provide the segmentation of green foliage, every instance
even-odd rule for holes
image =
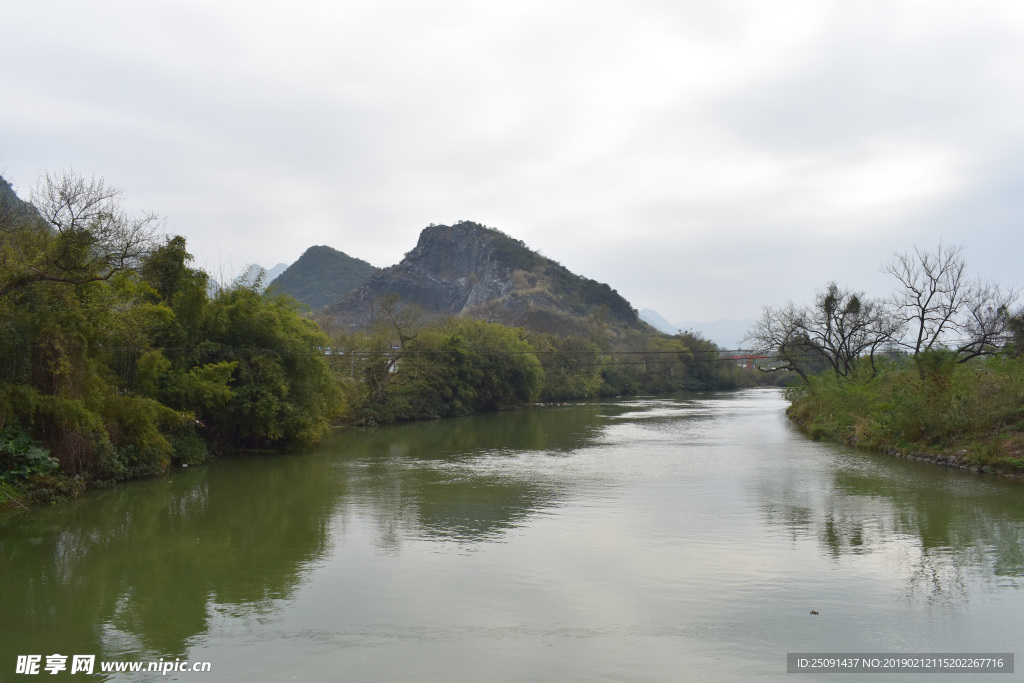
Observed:
[[[545,401],[590,398],[600,395],[604,381],[602,371],[609,356],[593,341],[577,335],[562,337],[550,334],[536,334],[531,336],[530,340],[538,355],[544,369],[544,383],[540,397]]]
[[[475,388],[474,407],[483,410],[499,410],[527,404],[535,400],[539,394],[543,377],[542,368],[531,346],[522,336],[522,331],[497,324],[462,318],[449,323],[449,336],[453,339],[461,336],[464,340],[465,364],[476,367],[481,375]]]
[[[408,330],[401,335],[407,341],[401,346],[390,340],[385,329],[369,335],[339,335],[335,343],[341,350],[338,372],[346,381],[351,418],[366,422],[385,422],[397,420],[465,415],[483,411],[508,409],[533,402],[539,396],[544,373],[532,348],[518,329],[466,318],[435,322],[412,333]]]
[[[312,246],[300,258],[277,277],[268,289],[268,293],[289,295],[299,302],[308,306],[312,309],[318,309],[340,300],[357,287],[378,269],[367,262],[353,257],[327,246]]]
[[[718,346],[698,333],[690,331],[683,331],[674,336],[684,347],[688,349],[693,361],[685,364],[686,375],[684,383],[687,390],[730,389],[752,384],[756,377],[753,370],[745,373],[736,363],[721,358]]]
[[[1007,326],[1011,336],[1011,340],[1007,350],[1010,355],[1017,357],[1024,355],[1024,310],[1016,315],[1008,319]]]
[[[664,392],[678,390],[685,387],[686,362],[694,360],[692,352],[683,340],[677,337],[670,338],[654,336],[646,341],[639,359],[642,364],[641,377],[654,392]]]
[[[239,287],[221,292],[210,305],[211,310],[206,336],[208,343],[207,357],[227,357],[233,360],[205,366],[192,375],[192,392],[204,386],[204,410],[200,418],[219,442],[254,446],[292,442],[304,445],[315,443],[329,428],[341,405],[341,395],[321,351],[329,345],[329,340],[314,323],[302,317],[295,302],[284,296],[263,296],[252,289]],[[222,383],[230,370],[230,398],[223,402]]]
[[[218,447],[309,445],[321,437],[341,408],[341,392],[321,354],[327,338],[300,314],[297,303],[284,297],[264,297],[252,288],[238,287],[209,296],[207,275],[191,267],[184,237],[170,237],[159,243],[148,242],[147,222],[109,224],[103,219],[67,223],[59,206],[52,206],[51,228],[34,221],[0,224],[0,260],[9,267],[0,278],[0,424],[27,424],[41,446],[27,445],[28,432],[4,438],[3,481],[47,480],[46,486],[58,492],[65,488],[55,476],[82,475],[85,479],[114,480],[163,472],[174,461],[195,464],[209,457],[208,441]],[[132,256],[123,258],[109,250],[120,238]],[[97,247],[108,249],[97,261]],[[43,276],[18,276],[39,271]]]
[[[995,460],[1015,457],[1009,448],[1019,441],[1024,427],[1024,359],[1004,358],[976,359],[969,363],[958,363],[952,353],[945,351],[922,352],[913,360],[880,360],[875,377],[865,368],[845,378],[828,372],[811,377],[810,385],[791,390],[791,415],[801,421],[813,435],[852,441],[868,446],[895,445],[911,448],[945,451],[967,448],[982,459]]]
[[[620,295],[607,284],[576,275],[558,263],[545,268],[545,275],[550,279],[552,291],[557,292],[568,304],[571,310],[578,315],[585,316],[599,308],[606,310],[614,320],[629,324],[635,324],[638,319],[636,312],[625,298]]]
[[[415,396],[413,403],[430,407],[439,415],[458,415],[490,410],[501,410],[527,404],[536,399],[540,389],[543,373],[530,345],[523,339],[521,330],[481,321],[459,318],[448,321],[421,335],[409,344],[408,363],[413,366],[407,392]]]
[[[164,469],[169,462],[173,449],[166,435],[169,430],[185,423],[188,418],[153,399],[140,397],[115,395],[107,398],[102,405],[102,413],[105,429],[111,442],[118,447],[136,447],[139,451],[151,454],[157,469]]]
[[[640,393],[724,388],[739,385],[735,363],[723,361],[715,344],[689,333],[673,337],[636,333],[616,350],[599,326],[592,325],[568,336],[537,332],[526,334],[522,329],[461,317],[417,325],[413,319],[396,315],[370,333],[337,333],[333,341],[338,353],[331,358],[347,397],[348,419],[359,422],[372,423],[462,415],[521,406],[539,400],[558,401]]]
[[[193,428],[186,428],[178,435],[172,437],[171,441],[174,451],[174,460],[188,465],[199,465],[209,459],[210,453],[204,440],[197,434]]]
[[[183,239],[175,238],[154,253],[154,262],[146,261],[140,273],[159,292],[164,305],[170,304],[174,319],[159,329],[154,338],[169,350],[152,349],[141,354],[136,362],[134,389],[177,410],[195,415],[201,430],[217,447],[284,445],[292,443],[304,446],[314,443],[324,434],[343,403],[341,394],[321,353],[328,341],[315,324],[303,317],[297,304],[286,296],[262,295],[254,286],[238,285],[207,297],[205,275],[186,266],[192,257],[185,251]]]
[[[541,256],[528,248],[522,240],[515,239],[496,229],[488,229],[492,233],[492,243],[497,257],[510,268],[517,270],[530,271],[543,263],[545,259]]]
[[[57,459],[50,456],[50,451],[45,448],[17,423],[12,423],[0,430],[0,482],[13,485],[25,483],[34,476],[44,476],[53,473],[59,465]]]
[[[601,370],[602,385],[599,390],[599,396],[628,396],[637,394],[641,392],[641,386],[638,380],[632,375],[624,370],[612,367]]]
[[[142,264],[139,270],[140,278],[152,286],[161,299],[169,304],[173,303],[174,297],[196,279],[198,274],[187,265],[194,258],[187,251],[185,238],[181,236],[174,236],[167,239],[164,244],[154,249]]]

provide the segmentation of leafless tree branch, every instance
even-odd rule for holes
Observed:
[[[898,320],[906,326],[911,338],[900,340],[900,344],[916,355],[941,344],[948,333],[954,331],[956,317],[971,297],[962,245],[945,246],[941,242],[933,253],[915,246],[913,255],[905,252],[895,254],[892,260],[882,267],[882,271],[894,275],[901,285],[890,303]]]
[[[43,281],[78,284],[108,279],[118,272],[137,267],[143,257],[152,250],[162,226],[160,217],[152,212],[129,214],[122,208],[122,191],[106,186],[103,178],[86,180],[70,170],[57,174],[45,173],[31,195],[39,218],[5,226],[0,233],[0,248],[7,271],[0,280],[0,296],[21,287]]]

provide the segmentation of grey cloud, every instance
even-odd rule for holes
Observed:
[[[868,13],[851,8],[837,13],[828,29],[818,38],[816,49],[799,65],[714,102],[711,115],[743,137],[749,144],[776,150],[796,149],[819,151],[837,146],[854,145],[881,135],[909,137],[951,144],[970,144],[991,134],[978,125],[990,120],[989,114],[1008,101],[1020,101],[1024,88],[992,76],[1008,63],[1020,63],[1022,56],[1019,32],[999,22],[997,14],[974,13],[975,22],[935,28],[929,33],[927,11],[920,16],[921,34],[908,35],[908,26],[892,27],[892,14],[906,13],[906,6],[888,2],[889,8]]]
[[[231,6],[137,5],[120,15],[115,4],[21,3],[11,17],[24,27],[4,46],[19,59],[5,81],[9,105],[0,111],[5,176],[23,188],[34,186],[36,172],[72,166],[123,188],[131,204],[167,215],[169,231],[184,233],[200,262],[240,270],[247,262],[273,263],[296,258],[311,244],[329,244],[382,267],[398,261],[427,223],[473,219],[509,232],[583,275],[608,282],[640,308],[650,306],[672,320],[754,317],[762,305],[802,296],[831,279],[868,291],[888,288],[877,267],[894,250],[941,239],[971,243],[972,267],[1012,274],[1020,248],[1022,146],[1017,118],[1024,95],[1019,79],[1022,26],[958,9],[958,3],[776,3],[768,10],[758,2],[597,2],[564,4],[392,3],[257,7],[238,15]],[[831,205],[851,167],[871,173],[874,161],[860,152],[881,138],[905,142],[951,165],[949,187],[856,210]],[[773,30],[799,28],[777,39],[791,49],[772,52]],[[47,31],[44,13],[66,18]]]

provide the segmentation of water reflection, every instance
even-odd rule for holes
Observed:
[[[345,502],[343,514],[371,514],[380,547],[395,552],[407,538],[461,542],[495,541],[533,515],[555,506],[569,491],[557,477],[538,476],[538,468],[524,465],[524,460],[538,458],[557,463],[559,456],[589,446],[599,434],[608,413],[626,410],[616,405],[581,404],[577,406],[541,409],[442,421],[413,423],[382,428],[341,430],[323,449],[336,453],[338,471],[353,495]]]
[[[841,445],[797,443],[786,476],[762,476],[755,485],[759,512],[772,529],[782,530],[791,541],[813,540],[837,565],[849,557],[878,555],[889,565],[904,573],[907,599],[932,601],[967,600],[971,584],[974,580],[1017,586],[1024,575],[1024,493],[1021,483],[938,468],[933,465],[903,461]]]
[[[323,554],[327,546],[329,512],[334,500],[344,493],[330,476],[330,461],[307,458],[301,461],[261,458],[258,466],[246,467],[242,480],[236,467],[197,468],[176,473],[170,478],[137,482],[52,510],[38,510],[5,519],[0,531],[0,613],[6,616],[0,628],[0,663],[13,662],[16,654],[65,652],[110,655],[141,650],[163,656],[184,655],[190,639],[208,629],[211,603],[230,604],[254,610],[292,592],[300,580],[302,567]]]
[[[487,414],[463,418],[406,423],[377,428],[340,429],[322,449],[336,451],[347,457],[414,457],[433,460],[474,457],[482,453],[493,452],[537,451],[558,452],[570,451],[587,445],[598,435],[607,415],[624,413],[632,409],[627,404],[617,402],[589,403]]]
[[[373,518],[379,546],[395,550],[410,536],[463,542],[493,540],[539,510],[551,506],[560,493],[556,486],[501,473],[480,474],[479,460],[517,452],[563,453],[581,447],[595,434],[603,409],[597,405],[368,429],[340,430],[318,453],[301,456],[241,458],[176,472],[170,477],[131,483],[52,510],[37,510],[4,518],[0,527],[0,612],[7,617],[0,626],[0,662],[12,662],[17,654],[65,651],[113,657],[133,653],[160,656],[184,656],[192,639],[207,631],[212,621],[269,613],[276,601],[290,597],[302,580],[304,569],[323,556],[330,544],[332,519],[365,512]]]

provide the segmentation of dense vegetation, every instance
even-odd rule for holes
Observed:
[[[915,362],[909,358],[880,360],[873,375],[864,369],[845,377],[828,372],[812,376],[809,385],[792,389],[790,414],[814,436],[839,440],[874,448],[897,448],[904,452],[918,451],[934,455],[962,454],[974,465],[1002,465],[1008,468],[1024,470],[1024,363],[1020,357],[1000,356],[960,364],[949,351],[929,351]]]
[[[895,276],[899,284],[891,297],[875,301],[831,283],[807,306],[768,307],[748,338],[766,358],[762,370],[790,370],[800,375],[804,382],[790,390],[790,415],[813,435],[881,449],[921,453],[921,457],[954,457],[958,464],[1024,470],[1024,311],[1013,312],[1018,292],[988,281],[967,279],[962,247],[940,247],[932,252],[917,249],[914,254],[899,254],[883,269]]]
[[[286,294],[313,309],[318,309],[341,300],[378,269],[365,261],[350,256],[328,246],[313,246],[306,250],[300,258],[277,277],[269,287],[270,294]]]
[[[314,443],[343,409],[341,392],[319,350],[328,340],[287,297],[263,296],[250,287],[210,288],[206,274],[191,267],[184,237],[158,238],[158,224],[152,215],[127,216],[121,209],[117,190],[69,174],[43,179],[33,197],[38,216],[9,203],[0,206],[0,481],[7,499],[31,479],[35,497],[72,492],[90,481],[109,481],[164,471],[172,462],[195,463],[207,458],[211,449]]]
[[[77,493],[88,485],[165,472],[172,464],[193,465],[224,449],[303,447],[316,443],[332,424],[385,422],[464,415],[550,401],[651,392],[733,387],[749,381],[749,374],[719,354],[715,345],[689,333],[673,337],[617,327],[605,306],[589,306],[568,334],[534,331],[466,317],[424,318],[393,295],[378,298],[376,325],[364,332],[324,331],[293,298],[259,290],[259,283],[243,279],[230,286],[212,286],[208,274],[193,267],[184,237],[158,235],[159,223],[152,214],[127,215],[121,208],[119,191],[67,173],[42,179],[29,206],[9,193],[0,195],[0,495],[11,505]],[[614,294],[606,286],[578,278],[601,298]],[[572,290],[583,312],[590,294]]]
[[[755,377],[732,361],[721,357],[715,344],[689,333],[673,336],[635,332],[628,337],[610,335],[599,314],[589,318],[588,334],[559,335],[535,332],[465,317],[431,318],[426,323],[414,308],[404,306],[394,296],[380,300],[378,324],[364,332],[333,331],[331,361],[346,393],[347,416],[350,421],[372,423],[462,415],[521,406],[537,401],[544,402],[673,391],[732,388],[753,383]],[[325,315],[321,323],[330,330],[331,319]]]

